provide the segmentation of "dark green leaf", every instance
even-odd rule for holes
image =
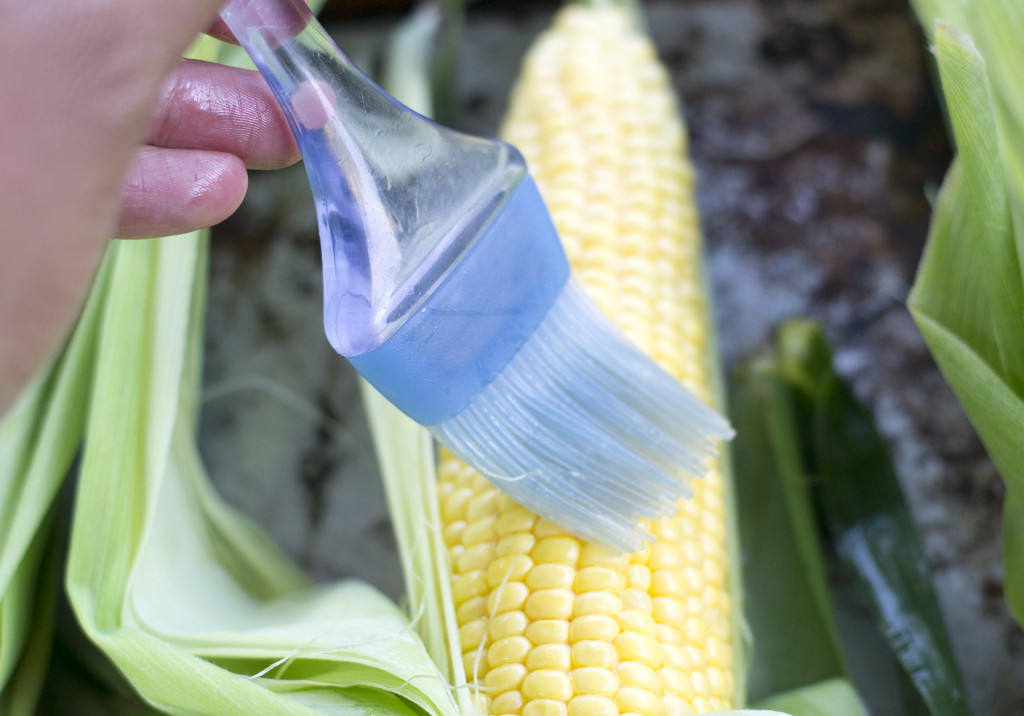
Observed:
[[[802,321],[785,324],[779,331],[782,370],[797,393],[802,436],[810,443],[811,468],[816,478],[815,492],[822,509],[824,521],[836,550],[859,578],[890,646],[932,714],[968,714],[959,675],[931,581],[929,570],[885,442],[876,430],[871,416],[832,369],[830,350],[818,324]]]

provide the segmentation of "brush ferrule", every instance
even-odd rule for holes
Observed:
[[[457,415],[485,389],[524,345],[550,310],[569,278],[569,263],[533,180],[527,175],[466,254],[413,315],[383,345],[348,359],[373,386],[407,415],[423,425],[437,425]]]

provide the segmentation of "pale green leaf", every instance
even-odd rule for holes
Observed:
[[[417,629],[445,677],[453,686],[460,714],[472,714],[472,703],[461,660],[461,649],[451,587],[451,569],[447,549],[441,537],[440,501],[437,494],[433,440],[427,431],[399,411],[368,384],[363,383],[363,400],[368,416],[405,574],[407,600]]]
[[[197,316],[192,303],[203,289],[196,271],[206,244],[200,237],[179,237],[157,241],[118,243],[109,300],[100,333],[96,394],[90,413],[78,489],[67,576],[70,597],[83,627],[145,699],[167,713],[311,714],[310,702],[322,713],[378,713],[383,704],[404,704],[403,709],[434,714],[454,714],[450,692],[406,617],[379,593],[360,583],[313,587],[258,530],[223,505],[212,492],[195,450],[187,387],[189,340],[198,335],[189,322]]]
[[[1021,437],[1024,433],[1024,401],[1010,389],[1002,377],[966,342],[947,328],[942,322],[926,312],[915,310],[915,319],[937,362],[956,393],[1007,485],[1007,491],[1004,501],[1003,527],[1005,576],[1005,591],[1008,604],[1018,621],[1024,622],[1024,566],[1020,563],[1024,552],[1024,530],[1021,525],[1024,515],[1019,495],[1024,494],[1024,463],[1021,459]]]
[[[24,554],[21,562],[0,599],[0,683],[8,685],[12,690],[20,685],[10,681],[27,646],[31,646],[29,636],[35,625],[37,615],[36,603],[44,597],[38,588],[38,574],[42,567],[42,558],[50,532],[41,526],[35,531],[35,537]],[[0,690],[0,705],[11,698],[5,688]],[[53,601],[52,597],[43,601]]]
[[[15,657],[10,669],[3,668],[10,677],[6,687],[0,689],[0,714],[7,716],[33,716],[48,669],[54,626],[54,614],[59,586],[60,562],[62,555],[57,531],[52,528],[54,519],[47,519],[41,527],[23,562],[23,567],[29,576],[24,578],[19,570],[0,603],[0,634],[5,635],[0,649],[6,649],[20,641],[24,646],[17,654],[0,654],[0,662]],[[22,638],[9,638],[16,632]]]
[[[865,714],[865,707],[850,684],[854,682],[868,704],[895,713],[966,714],[958,673],[925,564],[889,455],[868,414],[833,370],[830,350],[817,323],[802,320],[784,322],[777,335],[777,352],[765,352],[737,367],[732,380],[732,417],[738,433],[735,446],[748,621],[752,639],[748,688],[755,704],[784,705],[795,714]]]
[[[940,22],[935,27],[935,52],[955,138],[963,179],[958,185],[960,196],[956,202],[957,222],[963,222],[972,232],[972,239],[967,243],[978,272],[985,280],[981,282],[982,293],[978,297],[986,307],[999,354],[1001,370],[1015,391],[1024,391],[1024,297],[1016,245],[1012,238],[1012,227],[1005,179],[992,99],[984,62],[970,38],[958,29]]]
[[[943,374],[959,398],[1006,483],[1007,495],[1004,505],[1004,548],[1007,602],[1018,620],[1024,620],[1024,573],[1020,502],[1024,483],[1024,454],[1020,439],[1024,425],[1024,301],[1017,245],[1021,240],[1011,218],[1012,206],[1020,201],[1021,183],[1007,184],[1007,176],[1014,177],[1018,171],[1005,163],[1018,164],[1024,154],[1019,125],[1009,130],[1009,122],[996,120],[996,104],[1010,112],[1015,100],[993,101],[987,71],[1003,62],[1020,64],[1019,51],[986,44],[993,60],[987,63],[967,34],[938,22],[935,26],[935,53],[960,157],[947,176],[934,214],[927,246],[908,305]],[[1016,12],[998,3],[984,9],[989,31],[997,24],[989,12],[1007,11],[1006,21]],[[1002,80],[996,87],[1001,98],[1010,91]]]
[[[1015,240],[1018,256],[1024,260],[1024,120],[1024,93],[1019,92],[1024,83],[1024,55],[1020,51],[1020,28],[1024,26],[1024,4],[1013,0],[991,0],[984,2],[968,3],[961,0],[913,0],[913,5],[924,28],[934,43],[936,35],[935,29],[940,23],[958,28],[971,38],[976,52],[985,61],[985,68],[992,91],[992,99],[996,122],[1003,151],[1001,158],[1009,191],[1008,200],[1015,228]]]
[[[763,700],[757,704],[758,708],[782,711],[794,716],[835,716],[842,714],[868,716],[858,696],[851,683],[845,678],[834,678],[776,695]]]
[[[40,627],[39,620],[48,620],[50,616],[39,611],[38,606],[52,603],[52,598],[38,582],[47,534],[46,518],[80,443],[88,400],[95,342],[94,336],[104,298],[109,272],[106,260],[98,272],[96,286],[64,351],[26,387],[0,425],[0,594],[0,701],[11,699],[26,704],[29,690],[18,684],[19,696],[12,696],[6,687],[23,654],[29,634]],[[45,649],[33,642],[33,672],[45,668]],[[35,673],[20,678],[32,680]]]
[[[846,674],[821,551],[811,509],[796,426],[788,390],[768,358],[760,358],[737,368],[732,380],[730,414],[738,434],[733,443],[745,589],[745,614],[751,636],[747,690],[753,702],[771,695]]]

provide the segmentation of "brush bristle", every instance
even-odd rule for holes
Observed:
[[[716,455],[719,441],[733,435],[729,423],[630,343],[593,304],[574,280],[570,280],[534,334],[489,386],[459,415],[431,428],[441,442],[522,505],[581,538],[619,551],[635,551],[651,535],[637,523],[641,517],[664,517],[674,514],[676,501],[689,494],[688,480],[703,475]]]

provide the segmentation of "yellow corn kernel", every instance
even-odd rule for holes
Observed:
[[[489,666],[493,668],[500,665],[524,662],[531,648],[530,642],[526,637],[518,636],[512,636],[497,641],[487,650]]]
[[[567,673],[571,664],[570,649],[569,645],[564,643],[548,643],[533,647],[527,658],[526,665],[528,669],[555,669]]]
[[[504,693],[492,699],[490,706],[490,712],[497,714],[519,714],[525,702],[521,692],[513,690]]]
[[[625,608],[616,615],[617,621],[623,631],[630,631],[637,632],[653,636],[657,633],[657,624],[649,612]]]
[[[506,511],[501,511],[501,503],[499,500],[499,507],[500,515],[497,526],[497,531],[500,536],[511,534],[530,532],[533,528],[539,518],[525,508],[515,504]]]
[[[663,703],[665,716],[686,716],[695,713],[689,701],[677,695],[666,693],[663,699]]]
[[[614,616],[620,612],[623,606],[623,600],[616,594],[606,591],[580,592],[576,598],[574,608],[574,615],[579,616],[593,614],[603,614]]]
[[[625,661],[618,664],[615,668],[615,670],[623,684],[637,686],[656,692],[661,685],[660,678],[653,668],[639,662]]]
[[[625,554],[614,555],[609,553],[599,546],[589,544],[585,544],[581,552],[579,567],[583,568],[591,566],[607,566],[621,570],[625,570],[629,564],[631,555]]]
[[[651,583],[651,575],[650,570],[646,565],[630,564],[625,569],[623,574],[629,587],[644,590],[649,590]]]
[[[655,636],[659,643],[664,646],[673,645],[678,645],[683,642],[678,630],[673,625],[664,623],[659,623],[656,625]]]
[[[543,699],[553,699],[565,702],[574,694],[571,679],[566,671],[553,669],[539,669],[528,673],[523,682],[522,693],[527,700]]]
[[[495,615],[510,611],[522,609],[530,593],[528,587],[521,582],[512,581],[500,584],[488,594],[487,601],[488,614]]]
[[[532,551],[532,557],[538,564],[551,563],[559,563],[574,564],[578,562],[580,551],[580,541],[563,533],[553,536],[543,536],[537,533],[535,528],[534,534],[539,538]]]
[[[495,697],[510,691],[519,689],[528,672],[525,666],[519,663],[512,663],[499,666],[489,671],[484,679],[484,684],[488,692]]]
[[[525,705],[522,712],[523,716],[568,716],[568,709],[565,701],[554,699],[538,699],[529,702]]]
[[[623,572],[606,566],[590,566],[580,569],[576,574],[574,586],[575,590],[580,593],[594,591],[607,591],[620,594],[627,584],[627,579]]]
[[[459,555],[457,568],[459,572],[463,573],[471,571],[487,569],[493,564],[495,555],[494,545],[491,543],[479,543],[468,548]]]
[[[597,666],[611,668],[619,662],[619,655],[616,647],[613,642],[601,640],[585,640],[574,643],[571,648],[571,655],[573,666]]]
[[[621,629],[617,620],[614,615],[598,614],[587,614],[575,618],[571,621],[569,629],[569,637],[572,642],[587,640],[596,640],[611,641],[620,633]]]
[[[535,620],[548,619],[567,619],[572,616],[574,604],[576,596],[575,592],[565,589],[542,589],[533,592],[527,599],[525,606],[525,611],[528,617]]]
[[[617,704],[611,699],[606,697],[593,695],[581,695],[570,700],[569,705],[569,716],[618,716],[620,712]]]
[[[512,581],[521,581],[530,573],[533,563],[530,557],[522,554],[507,554],[500,557],[492,557],[492,561],[483,567],[486,571],[486,575],[489,586],[493,589],[499,587],[503,582]],[[457,569],[461,569],[462,562],[469,550],[458,558]],[[479,548],[486,545],[474,545],[473,549]],[[487,545],[491,547],[493,555],[493,545]]]
[[[622,712],[641,714],[645,716],[660,716],[659,695],[654,691],[637,686],[623,685],[616,694],[615,699]]]
[[[486,606],[486,599],[482,596],[478,596],[469,598],[462,602],[456,611],[456,616],[457,620],[460,625],[464,624],[475,619],[488,616]]]
[[[614,670],[603,667],[582,667],[572,670],[571,675],[575,693],[580,694],[614,696],[621,684],[618,674]]]
[[[685,700],[690,700],[697,694],[688,673],[679,669],[667,666],[660,668],[659,673],[666,693],[672,693],[682,697]]]
[[[579,540],[517,504],[443,449],[438,469],[443,531],[454,572],[453,589],[468,679],[479,688],[491,716],[618,716],[622,714],[682,714],[732,709],[735,678],[727,538],[728,493],[719,465],[693,487],[693,497],[680,502],[675,517],[644,523],[655,539],[634,554],[615,554]],[[715,400],[708,354],[708,313],[702,281],[699,224],[693,201],[694,172],[686,158],[686,135],[670,86],[651,44],[622,5],[568,5],[527,54],[502,133],[523,152],[558,229],[576,276],[593,299],[639,347],[707,402]]]
[[[508,535],[502,536],[497,543],[496,552],[497,556],[515,555],[528,555],[536,539],[528,532],[517,532]]]
[[[526,636],[533,644],[556,643],[563,643],[567,641],[569,633],[569,623],[565,620],[552,620],[541,620],[530,623],[525,632]]]
[[[481,643],[487,633],[488,627],[487,619],[481,618],[469,622],[461,626],[459,630],[459,635],[461,644],[464,651],[476,649]]]
[[[488,637],[492,642],[494,642],[507,637],[523,635],[529,625],[529,620],[523,612],[519,611],[510,611],[493,617],[489,620]]]
[[[471,598],[479,597],[488,593],[488,587],[486,581],[486,575],[481,571],[475,570],[468,573],[462,574],[458,574],[453,580],[452,587],[453,597],[457,604],[461,605]]]
[[[655,668],[662,664],[663,658],[661,646],[654,637],[636,632],[625,632],[614,638],[613,643],[620,659],[641,662]]]
[[[538,564],[532,568],[526,578],[527,585],[532,589],[568,589],[573,588],[577,570],[571,564],[549,564]]]

